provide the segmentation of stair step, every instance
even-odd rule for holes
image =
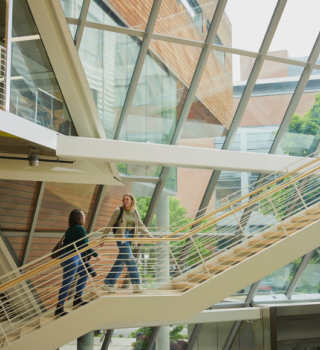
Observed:
[[[301,229],[307,226],[308,224],[309,226],[309,222],[297,222],[299,223],[294,223],[286,224],[282,225],[284,226],[286,230],[290,230]],[[280,225],[278,228],[278,230],[283,230],[283,227]]]
[[[235,253],[237,254],[252,255],[259,252],[264,250],[264,248],[259,248],[256,247],[252,248],[239,248],[234,250]]]
[[[225,257],[219,258],[220,263],[221,262],[225,262],[228,263],[230,262],[232,264],[239,263],[247,259],[247,257],[244,257],[236,256],[234,257]]]
[[[42,327],[58,319],[60,317],[58,316],[44,316],[40,318],[40,327]]]
[[[268,237],[276,238],[277,237],[286,237],[286,235],[284,231],[281,232],[277,231],[273,231],[271,232],[270,232],[263,234],[263,237],[267,238]]]
[[[189,274],[188,275],[188,282],[196,282],[200,283],[206,280],[210,279],[210,275],[209,275],[205,273],[198,273],[200,274],[195,273],[191,273]]]
[[[176,289],[184,291],[191,289],[195,286],[193,285],[188,283],[184,283],[183,282],[179,283],[172,283],[174,289]]]
[[[313,215],[300,216],[298,217],[292,218],[292,222],[297,222],[312,221],[316,221],[320,219],[320,215],[318,215],[315,214]],[[320,210],[319,213],[320,214]]]
[[[232,266],[228,265],[218,265],[214,266],[207,266],[208,270],[210,273],[214,273],[216,274],[226,270],[230,268]]]
[[[281,241],[281,239],[264,239],[260,240],[255,240],[249,241],[249,245],[252,246],[264,246],[271,245],[273,244]]]
[[[316,214],[320,214],[320,207],[316,208],[315,208],[307,210],[306,213],[307,215]]]
[[[22,337],[30,333],[31,333],[37,329],[41,327],[39,325],[35,326],[26,325],[21,328],[20,337]]]
[[[8,334],[6,336],[7,339],[4,338],[4,340],[2,346],[3,347],[5,347],[12,343],[20,338],[20,330],[16,331],[15,331]]]

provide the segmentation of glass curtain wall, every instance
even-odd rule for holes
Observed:
[[[65,103],[48,57],[31,14],[26,0],[13,0],[12,52],[11,73],[10,110],[12,113],[24,118],[37,124],[63,134],[75,136],[76,132]]]

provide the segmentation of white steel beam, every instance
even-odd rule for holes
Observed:
[[[72,163],[56,162],[41,160],[41,156],[40,159],[39,166],[29,166],[29,160],[0,159],[1,166],[0,169],[0,179],[4,179],[28,181],[40,181],[55,182],[70,183],[93,184],[113,185],[124,186],[121,182],[114,177],[112,172],[107,164],[102,164],[102,166],[96,166],[93,162],[79,161]]]
[[[45,0],[41,1],[35,0],[27,0],[33,16],[51,63],[54,72],[69,111],[76,129],[79,136],[106,138],[105,133],[93,98],[90,89],[80,58],[76,49],[67,24],[60,1],[52,0]]]
[[[2,131],[12,135],[29,141],[51,149],[56,150],[57,142],[57,132],[54,131],[39,125],[9,112],[0,110],[0,131]]]
[[[12,54],[11,56],[12,48],[12,26],[13,18],[12,20],[13,10],[13,0],[7,0],[6,3],[6,34],[5,32],[6,38],[6,74],[5,95],[5,110],[8,111],[10,110],[10,87],[11,67],[11,60]]]
[[[28,261],[28,259],[32,243],[34,236],[38,218],[44,193],[44,191],[46,183],[44,182],[40,182],[39,185],[37,196],[35,203],[34,210],[30,226],[30,230],[24,250],[23,254],[22,263],[21,265],[25,265]]]
[[[147,53],[149,45],[151,40],[151,36],[154,29],[159,11],[161,6],[162,0],[154,0],[146,28],[146,36],[143,38],[135,66],[125,100],[123,105],[114,138],[119,140],[122,128],[128,116],[139,81],[140,76]]]
[[[284,168],[301,159],[300,157],[294,157],[283,155],[270,155],[266,154],[219,150],[206,148],[152,144],[114,140],[94,139],[57,135],[57,148],[56,155],[65,159],[100,162],[118,162],[136,164],[149,164],[170,167],[180,167],[209,169],[251,172],[272,173]],[[306,163],[311,160],[305,160]]]
[[[79,51],[80,46],[84,29],[85,24],[91,0],[84,0],[81,10],[79,22],[79,24],[77,27],[76,32],[74,37],[74,41],[75,45],[77,51]]]
[[[121,324],[115,325],[115,329],[121,328],[142,327],[149,326],[147,327],[163,326],[173,324],[200,324],[204,323],[225,322],[248,320],[256,320],[261,319],[261,312],[260,308],[256,307],[245,307],[243,308],[231,308],[210,310],[206,310],[199,313],[187,319],[171,320],[167,320],[163,322],[157,322],[151,321],[143,322],[139,321],[135,322],[121,322]],[[103,329],[108,329],[108,324],[105,324],[98,328]]]

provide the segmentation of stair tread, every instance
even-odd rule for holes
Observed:
[[[188,277],[191,279],[195,278],[200,279],[209,279],[210,277],[211,276],[205,273],[191,273],[187,275],[189,276]]]
[[[219,258],[219,261],[223,262],[226,261],[239,261],[239,262],[243,261],[247,259],[247,257],[233,256],[235,257],[223,257]]]
[[[271,231],[273,232],[268,232],[264,234],[263,233],[263,237],[280,237],[284,236],[284,237],[286,236],[285,232],[281,231],[283,232],[275,231]]]
[[[273,244],[277,242],[279,242],[283,239],[262,239],[260,240],[252,240],[248,243],[251,245],[262,245]]]
[[[292,217],[292,222],[296,222],[311,221],[315,221],[320,219],[320,215],[313,214],[315,215],[312,215],[300,216],[293,218]],[[320,210],[319,209],[319,214],[320,214]]]
[[[226,270],[230,268],[232,266],[224,265],[217,265],[215,266],[207,266],[210,272],[210,270]]]
[[[241,253],[246,252],[251,253],[255,252],[256,253],[261,251],[265,249],[264,248],[260,248],[254,247],[255,248],[249,247],[251,248],[239,248],[235,249],[235,253],[238,254],[236,253]]]

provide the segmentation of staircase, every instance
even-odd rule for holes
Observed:
[[[72,298],[65,304],[69,315],[62,317],[53,317],[61,282],[62,273],[60,265],[61,260],[52,260],[49,254],[0,278],[0,294],[5,296],[14,307],[14,313],[7,309],[7,318],[0,323],[0,347],[14,349],[34,349],[37,343],[42,350],[55,349],[88,332],[103,326],[110,329],[124,327],[126,322],[134,322],[139,325],[145,322],[159,323],[168,320],[177,322],[189,318],[314,249],[320,245],[320,160],[309,157],[293,164],[289,167],[267,177],[252,186],[217,203],[217,209],[210,213],[197,213],[196,219],[190,219],[188,223],[183,225],[175,224],[175,231],[171,228],[155,228],[155,239],[139,238],[140,247],[136,259],[145,293],[141,294],[133,294],[129,284],[127,289],[119,289],[117,293],[111,294],[102,291],[103,279],[113,263],[107,262],[93,264],[99,277],[95,278],[89,277],[84,296],[91,303],[83,307],[72,308]],[[92,237],[98,232],[90,234],[91,238],[90,245],[103,256],[103,251],[100,247],[101,239]],[[105,243],[117,241],[112,236]],[[123,274],[123,282],[128,281],[127,276]],[[69,294],[71,298],[74,293],[71,288]],[[30,290],[35,297],[30,299]],[[82,253],[80,248],[74,255]],[[41,307],[33,307],[35,303]]]

